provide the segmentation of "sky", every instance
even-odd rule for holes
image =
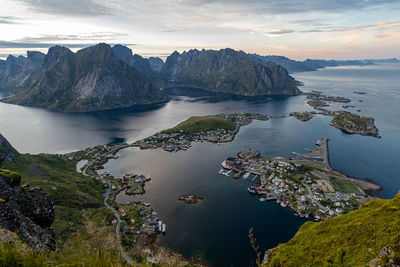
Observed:
[[[0,59],[10,54],[17,55],[25,55],[27,50],[47,51],[48,47],[58,44],[66,46],[75,51],[83,47],[102,42],[113,44],[125,44],[137,53],[145,57],[154,56],[166,57],[175,50],[180,52],[191,49],[219,49],[229,47],[237,50],[264,55],[280,55],[299,60],[310,58],[335,59],[400,58],[400,0],[394,0],[213,0],[41,0],[0,0]]]

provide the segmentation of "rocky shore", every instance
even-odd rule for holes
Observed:
[[[359,134],[365,136],[370,136],[378,138],[382,137],[378,134],[378,130],[374,124],[374,118],[362,117],[358,115],[347,112],[342,112],[335,114],[334,119],[330,123],[330,125],[335,127],[348,134]]]
[[[183,201],[187,204],[194,204],[198,203],[199,200],[203,200],[205,198],[202,196],[198,196],[194,194],[183,194],[178,197],[178,200]]]
[[[299,120],[303,121],[307,121],[311,119],[312,117],[313,119],[313,115],[317,113],[314,112],[292,112],[288,115],[291,116],[292,116]]]

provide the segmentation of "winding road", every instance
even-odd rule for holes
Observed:
[[[135,263],[128,255],[125,251],[121,244],[120,237],[120,225],[121,221],[119,213],[111,206],[107,203],[107,199],[108,200],[111,188],[111,185],[109,181],[108,184],[108,189],[105,196],[104,201],[104,205],[113,212],[117,220],[117,224],[115,230],[117,243],[119,244],[121,255],[130,265],[135,265]]]

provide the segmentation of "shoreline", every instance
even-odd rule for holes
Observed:
[[[328,139],[324,138],[316,143],[317,147],[306,154],[296,154],[295,158],[276,157],[272,158],[263,158],[259,152],[251,149],[237,153],[237,157],[229,157],[221,163],[222,168],[230,170],[227,174],[221,169],[219,174],[228,176],[239,180],[243,174],[243,179],[245,179],[251,174],[255,175],[252,181],[257,180],[247,189],[250,194],[258,195],[261,202],[273,200],[283,207],[289,207],[297,216],[309,218],[311,215],[316,221],[338,216],[355,209],[359,208],[361,204],[376,198],[376,194],[382,190],[380,186],[367,180],[358,179],[349,176],[332,168],[330,164],[328,144]],[[235,173],[232,177],[232,169]]]
[[[324,162],[320,162],[329,170],[338,173],[343,176],[350,180],[355,181],[366,182],[361,186],[357,183],[358,188],[368,195],[374,197],[378,194],[383,190],[377,183],[366,179],[360,179],[346,175],[346,174],[331,167],[329,158],[329,153],[328,140],[324,138],[323,145],[323,151],[324,155],[328,155],[327,157],[324,157]],[[92,172],[90,175],[96,177],[98,169],[102,169],[107,162],[111,159],[115,159],[118,152],[123,149],[130,147],[138,147],[141,149],[146,149],[139,146],[138,141],[130,144],[120,144],[106,145],[111,147],[111,151],[103,155],[97,162],[93,162],[89,160],[89,166],[86,166],[82,173],[86,173],[88,169]],[[223,142],[219,141],[215,142],[208,140],[206,142],[217,143],[223,143],[232,142],[240,130],[241,127],[249,124],[256,118],[252,118],[243,123],[236,123],[235,128],[231,132],[231,138]],[[285,207],[289,207],[295,213],[302,217],[309,217],[298,211],[295,207],[286,203],[281,202],[280,204]],[[158,234],[155,234],[153,243],[155,249],[166,249],[158,245],[157,244]],[[292,158],[287,158],[289,161],[294,162],[298,161],[298,159]],[[148,235],[144,233],[140,233],[137,237],[137,239],[142,238],[141,235]],[[114,190],[112,195],[114,200],[117,195]],[[128,188],[119,188],[119,193],[127,189]],[[369,187],[364,185],[370,185],[372,184],[376,185],[376,187]],[[271,117],[264,115],[266,121]],[[147,147],[151,149],[154,149],[154,147]],[[278,157],[281,159],[286,159],[286,158]],[[73,152],[69,154],[77,153],[78,152]],[[200,140],[195,141],[200,143]],[[142,187],[144,190],[144,183]],[[141,193],[144,194],[145,190]],[[205,140],[201,140],[202,143]]]

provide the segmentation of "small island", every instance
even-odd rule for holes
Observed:
[[[203,200],[204,198],[203,196],[199,196],[194,194],[183,194],[178,197],[178,200],[183,201],[187,204],[194,204],[198,203],[199,200]]]
[[[240,127],[249,124],[254,120],[261,120],[265,121],[269,119],[267,115],[251,113],[234,113],[230,114],[223,114],[204,116],[194,116],[182,122],[173,128],[162,131],[154,135],[134,143],[133,146],[138,146],[142,149],[154,149],[161,148],[169,152],[175,152],[181,150],[186,150],[191,147],[191,142],[201,142],[222,143],[231,142],[239,131]]]
[[[380,138],[380,135],[378,134],[378,130],[374,124],[374,118],[362,117],[358,115],[347,112],[338,112],[334,115],[334,119],[331,121],[330,125],[335,127],[348,134],[359,134],[365,136],[370,136]]]
[[[351,100],[347,98],[339,96],[327,96],[320,93],[320,92],[313,91],[311,92],[307,92],[303,94],[307,95],[307,99],[317,100],[324,101],[335,102],[339,102],[344,103],[351,102]]]
[[[308,103],[307,104],[312,107],[316,109],[320,109],[324,107],[328,107],[330,105],[328,104],[324,101],[318,100],[310,100],[306,102]]]
[[[312,117],[313,119],[313,114],[315,114],[315,112],[292,112],[288,115],[291,116],[292,116],[299,120],[303,121],[307,121],[311,119]]]

